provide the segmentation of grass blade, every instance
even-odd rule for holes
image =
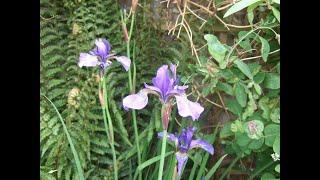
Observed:
[[[83,173],[83,171],[81,167],[79,157],[77,151],[76,151],[73,143],[69,133],[63,119],[61,115],[56,107],[53,102],[44,95],[41,96],[43,96],[49,101],[54,108],[63,126],[64,131],[67,137],[68,141],[70,145],[71,150],[75,160],[76,166],[80,180],[84,180],[85,179]]]
[[[161,159],[161,155],[159,155],[157,156],[152,158],[144,162],[140,165],[138,167],[136,171],[133,179],[137,179],[136,178],[138,174],[138,172],[142,171],[145,168],[158,161]],[[164,157],[169,156],[169,155],[175,153],[172,151],[168,152],[164,155]]]
[[[203,159],[202,160],[200,167],[200,168],[197,175],[196,180],[200,180],[203,174],[204,174],[205,168],[206,165],[209,158],[209,153],[206,153]],[[216,138],[216,136],[218,132],[219,123],[216,127],[213,135],[209,142],[212,144],[213,144]]]
[[[226,153],[225,155],[220,158],[210,170],[206,176],[205,175],[205,180],[209,180],[211,176],[215,173],[218,167],[219,167],[223,160],[227,155]]]

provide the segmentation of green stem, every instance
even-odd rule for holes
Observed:
[[[273,161],[270,162],[266,164],[266,165],[262,167],[249,177],[248,180],[252,180],[253,178],[259,174],[264,170],[270,166],[275,162]]]
[[[106,116],[105,108],[103,104],[101,104],[102,111],[103,113],[103,117],[105,129],[105,131],[109,140],[110,140],[109,130],[108,129],[108,125],[107,121]],[[102,85],[102,81],[100,81],[99,85],[99,89],[102,89],[100,88],[104,89],[101,87]]]
[[[138,128],[137,124],[136,115],[136,111],[134,110],[132,110],[132,116],[134,129],[136,146],[137,147],[138,159],[138,166],[142,165],[141,164],[141,153],[140,148]],[[128,75],[129,84],[129,88],[131,93],[134,92],[135,87],[135,83],[133,83],[134,82],[136,81],[136,75],[134,57],[130,59],[132,59],[133,69],[133,78],[134,78],[132,83],[131,70],[131,68],[129,68]],[[130,43],[132,35],[134,22],[135,18],[135,14],[133,14],[131,18],[131,23],[128,37],[127,46],[127,57],[130,58]],[[126,26],[122,12],[121,13],[121,20],[124,26]],[[143,179],[142,178],[142,175],[140,171],[139,173],[139,180]]]
[[[138,157],[138,166],[142,165],[141,164],[141,153],[139,143],[139,135],[137,126],[136,117],[136,111],[134,110],[132,110],[132,114],[134,127],[135,139],[137,149]],[[141,173],[139,171],[139,179],[142,179]]]
[[[219,179],[219,180],[223,180],[224,178],[231,169],[235,164],[241,157],[240,155],[236,157],[229,166],[224,172],[220,178]]]
[[[111,147],[113,159],[114,172],[114,176],[115,180],[118,180],[118,175],[117,162],[115,149],[114,144],[114,133],[113,126],[109,110],[108,105],[108,99],[107,95],[106,86],[105,77],[103,77],[102,84],[103,82],[103,86],[104,104],[104,108],[106,112],[108,123],[104,122],[105,124],[106,131],[108,131],[107,126],[109,126],[110,134],[109,139]]]
[[[164,131],[163,129],[163,137],[162,141],[161,154],[160,165],[159,167],[158,180],[162,180],[163,169],[164,165],[165,152],[166,148],[167,132],[166,128]]]
[[[226,59],[229,64],[230,62],[230,57],[232,53],[235,49],[242,41],[243,40],[249,35],[255,31],[257,30],[264,29],[268,29],[272,31],[275,35],[278,35],[272,28],[268,27],[258,27],[254,29],[253,29],[246,34],[241,38],[240,38],[236,44],[235,43],[228,54],[227,53]]]

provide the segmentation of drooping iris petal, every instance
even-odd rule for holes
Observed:
[[[110,49],[111,51],[111,46],[109,42],[105,39],[98,38],[100,39],[96,39],[95,44],[97,48],[95,52],[96,53],[102,58],[104,58],[102,59],[106,58],[109,53]]]
[[[80,68],[84,66],[89,67],[93,67],[99,65],[100,63],[97,57],[98,56],[91,55],[87,53],[80,53],[80,55],[78,65]]]
[[[171,133],[167,133],[167,139],[172,142],[174,142],[177,146],[178,143],[178,139],[175,135]],[[158,134],[158,138],[161,138],[162,140],[163,136],[163,132],[159,132]]]
[[[195,148],[201,148],[208,152],[212,155],[213,155],[214,151],[214,150],[213,146],[206,141],[204,140],[199,139],[195,140],[192,140],[190,145],[190,149]]]
[[[142,109],[146,106],[148,102],[148,98],[147,93],[143,90],[142,90],[138,92],[140,93],[130,95],[124,98],[123,101],[123,105],[125,109],[129,108],[134,109],[138,109],[138,110]]]
[[[152,79],[153,85],[157,87],[161,90],[161,95],[164,100],[165,98],[165,96],[169,89],[171,84],[172,84],[172,80],[170,78],[168,69],[168,65],[163,65],[157,70],[157,74],[155,78]]]
[[[124,56],[116,56],[115,58],[118,62],[122,64],[122,66],[126,69],[124,70],[128,71],[130,67],[131,61],[128,57]]]
[[[178,164],[178,168],[177,166],[178,170],[178,175],[181,176],[181,172],[186,163],[188,159],[188,157],[186,153],[182,153],[178,152],[176,153],[176,157]]]
[[[186,95],[184,94],[180,95],[175,95],[175,96],[177,103],[178,111],[180,115],[180,116],[184,117],[191,116],[193,120],[195,120],[199,118],[201,113],[205,110],[204,109],[199,103],[190,101],[188,100]]]
[[[183,85],[185,86],[176,86],[175,88],[178,90],[184,90],[188,88],[188,85]]]

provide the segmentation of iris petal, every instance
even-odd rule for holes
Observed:
[[[187,162],[188,157],[186,153],[182,153],[178,152],[176,153],[176,157],[178,164],[178,175],[181,176],[181,173],[183,168]]]
[[[190,149],[195,148],[201,148],[208,152],[212,155],[213,155],[214,151],[214,150],[213,146],[206,141],[199,139],[195,140],[192,140],[190,145]]]
[[[111,46],[109,42],[105,39],[104,39],[98,38],[100,39],[96,39],[95,44],[97,48],[95,53],[98,53],[96,54],[102,57],[100,58],[104,58],[102,59],[106,58],[106,57],[109,53],[110,49],[111,51]]]
[[[167,133],[167,139],[172,142],[174,142],[177,146],[178,140],[178,139],[175,135],[171,133]],[[158,134],[158,138],[162,138],[163,136],[163,132],[159,132]]]
[[[165,99],[165,96],[169,89],[170,89],[170,84],[172,87],[173,82],[171,82],[172,80],[170,78],[168,69],[168,65],[163,65],[157,70],[157,74],[155,78],[152,79],[152,81],[154,86],[159,88],[160,89],[162,93],[161,94],[162,98]]]
[[[195,120],[199,118],[201,113],[205,110],[204,109],[199,103],[190,101],[188,100],[186,95],[184,94],[180,95],[175,95],[175,96],[177,103],[178,111],[180,115],[180,116],[184,117],[191,116],[193,120]]]
[[[161,90],[157,87],[148,85],[145,83],[144,82],[145,88],[158,92],[161,96],[161,92],[162,94]]]
[[[181,135],[180,133],[178,140],[179,142],[179,150],[182,152],[187,152],[189,149],[192,139],[194,132],[197,129],[193,127],[189,127],[186,129],[182,129]]]
[[[118,62],[122,64],[122,66],[126,69],[124,70],[128,71],[130,67],[131,61],[128,57],[124,56],[116,56],[115,58]]]
[[[140,91],[136,94],[133,94],[128,96],[123,99],[123,106],[125,109],[129,108],[134,109],[138,109],[138,110],[142,109],[146,106],[148,102],[148,98],[147,94],[144,90],[144,89]]]
[[[98,65],[101,63],[98,60],[97,56],[91,55],[87,53],[80,53],[80,55],[78,65],[80,68],[84,66],[89,67],[93,67]]]

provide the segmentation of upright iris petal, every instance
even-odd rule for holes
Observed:
[[[87,67],[92,67],[99,66],[102,73],[112,62],[109,60],[114,59],[115,59],[122,64],[126,71],[128,71],[130,67],[131,61],[130,59],[124,56],[118,56],[110,55],[111,46],[109,42],[105,39],[100,38],[95,40],[95,45],[96,47],[87,53],[80,53],[80,55],[78,65],[80,67],[86,66]]]
[[[146,95],[150,93],[157,94],[160,98],[161,103],[165,104],[170,103],[172,98],[176,98],[177,102],[178,110],[180,116],[185,117],[191,116],[192,120],[195,120],[199,118],[204,109],[199,103],[189,101],[186,96],[185,91],[189,86],[179,86],[178,84],[179,80],[178,80],[176,72],[177,66],[170,63],[170,67],[166,65],[161,66],[157,71],[156,76],[152,80],[152,86],[145,84],[145,88],[141,90],[136,94],[129,95],[123,99],[123,106],[127,108],[136,109],[140,109],[145,107],[148,101],[148,99]],[[142,103],[138,103],[132,102],[137,99],[141,101],[140,102],[144,102],[142,108]],[[143,101],[142,100],[143,97]]]
[[[190,127],[187,129],[183,129],[182,132],[178,138],[179,140],[178,139],[179,145],[179,150],[182,152],[187,152],[189,149],[190,144],[192,140],[193,134],[195,130],[195,128]]]
[[[196,128],[192,127],[188,127],[188,128],[182,130],[181,134],[179,136],[169,133],[167,135],[168,140],[175,143],[175,144],[178,149],[176,153],[176,157],[178,164],[178,173],[180,177],[181,173],[183,167],[187,161],[188,157],[187,153],[190,149],[197,148],[201,148],[206,151],[213,155],[214,151],[214,149],[212,145],[206,141],[201,139],[192,140]],[[158,138],[162,138],[163,137],[163,133],[161,132],[159,133],[158,134]]]
[[[100,38],[95,40],[96,49],[95,53],[101,57],[103,59],[104,59],[108,56],[111,49],[111,45],[110,45],[109,41],[105,40],[107,39],[102,39]]]
[[[158,69],[156,77],[152,79],[153,85],[159,89],[161,93],[160,94],[162,99],[165,100],[168,90],[171,89],[172,83],[170,78],[168,69],[168,65],[164,65]]]

